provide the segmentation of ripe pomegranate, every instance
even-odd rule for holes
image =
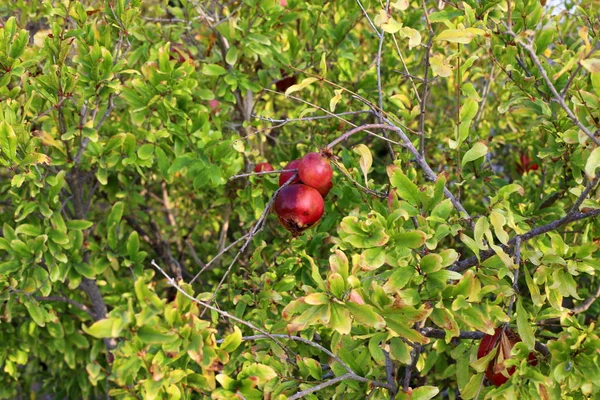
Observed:
[[[330,180],[327,184],[321,187],[315,188],[321,195],[323,198],[324,199],[332,188],[333,188],[333,184]]]
[[[274,170],[273,166],[270,163],[266,162],[262,162],[264,163],[259,163],[255,165],[254,170],[254,172],[259,172],[274,171]]]
[[[287,182],[295,173],[296,172],[285,172],[280,174],[279,179],[279,186],[281,186]],[[300,159],[296,159],[288,163],[284,168],[286,170],[293,169],[297,169],[300,162]],[[298,183],[300,182],[298,178],[294,179],[290,184]]]
[[[302,158],[298,167],[298,171],[299,179],[305,184],[314,188],[325,188],[331,182],[333,171],[328,159],[320,153],[313,152],[307,154]]]
[[[274,209],[282,225],[295,236],[298,236],[301,232],[315,224],[322,216],[324,209],[324,203],[321,194],[315,189],[302,184],[295,184],[287,186],[280,191],[275,200]]]
[[[490,383],[496,386],[500,386],[507,382],[509,377],[513,375],[516,369],[514,366],[507,369],[504,365],[504,361],[510,358],[512,349],[515,344],[522,341],[519,335],[513,330],[509,328],[504,329],[500,327],[495,329],[494,335],[485,335],[482,339],[479,346],[477,355],[478,359],[484,357],[491,352],[494,348],[498,347],[497,353],[489,363],[485,374]],[[528,355],[529,365],[537,365],[536,355],[532,352]]]

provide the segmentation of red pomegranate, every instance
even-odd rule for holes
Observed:
[[[301,232],[315,224],[321,217],[324,211],[324,203],[321,194],[315,189],[302,184],[295,184],[284,187],[278,194],[274,204],[274,209],[282,225],[295,236],[298,236]]]
[[[509,377],[513,375],[516,369],[514,366],[507,369],[504,365],[504,361],[510,358],[512,349],[515,344],[522,341],[519,335],[513,330],[509,328],[504,329],[500,327],[495,329],[494,335],[485,335],[482,339],[479,346],[477,355],[478,359],[482,358],[491,352],[494,348],[498,347],[497,353],[489,363],[485,374],[490,383],[496,386],[500,386],[507,382]],[[528,355],[529,365],[537,365],[536,355],[532,352]]]
[[[332,188],[333,188],[333,184],[330,180],[327,184],[321,187],[316,188],[316,190],[320,193],[323,198],[324,199]]]
[[[298,167],[298,171],[299,179],[305,184],[314,188],[326,188],[331,181],[333,174],[332,168],[328,159],[320,153],[313,152],[307,154],[302,158]]]
[[[279,186],[283,186],[295,173],[296,172],[285,172],[280,174],[279,179]],[[299,164],[301,160],[299,158],[288,163],[284,168],[286,170],[293,169],[297,169]],[[293,180],[290,184],[296,183],[300,182],[297,177],[295,180]]]
[[[262,162],[264,163],[259,163],[255,165],[254,170],[254,172],[259,172],[274,171],[274,170],[273,166],[270,163],[266,162]]]

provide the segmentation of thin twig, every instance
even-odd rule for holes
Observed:
[[[265,171],[248,173],[235,175],[230,177],[229,180],[231,180],[252,176],[261,175],[274,174],[278,174],[290,172],[297,172],[297,169],[285,169],[283,170]]]
[[[403,381],[403,392],[407,392],[410,386],[411,376],[412,378],[412,372],[416,366],[422,350],[422,346],[418,345],[411,351],[411,363],[406,366],[405,373]]]
[[[572,308],[571,311],[572,314],[578,314],[587,311],[598,298],[600,298],[600,284],[596,289],[595,293],[586,299],[580,304]]]
[[[329,115],[322,115],[310,117],[295,118],[283,119],[276,119],[265,117],[259,115],[253,114],[252,116],[260,120],[261,120],[273,123],[281,123],[282,125],[292,122],[300,122],[327,119],[335,118],[339,116],[354,115],[369,113],[372,111],[368,110],[360,110],[358,111],[354,111],[342,112]]]
[[[394,377],[394,366],[388,351],[383,350],[383,352],[385,357],[386,377],[388,385],[392,387],[393,389],[394,390],[390,390],[390,396],[392,399],[396,396],[397,390],[396,385]]]
[[[371,26],[373,30],[379,38],[381,36],[379,32],[375,26],[373,22],[370,18],[367,12],[363,6],[360,0],[356,0],[363,13]]]
[[[337,119],[353,127],[357,127],[357,125],[341,117],[337,114],[332,113],[325,109],[315,104],[300,98],[292,95],[288,95],[287,97],[301,102],[316,108]],[[384,136],[376,134],[368,130],[364,131],[369,134],[382,140],[387,141],[393,144],[400,145],[400,143],[387,138]],[[371,106],[370,102],[361,98],[360,96],[353,97],[370,106]],[[263,89],[263,90],[277,94],[282,94],[270,89]],[[377,116],[376,106],[373,106],[373,110],[372,113]]]
[[[251,233],[248,233],[243,236],[239,238],[226,247],[221,251],[207,263],[204,266],[189,282],[190,285],[193,284],[196,279],[207,269],[212,265],[212,263],[219,259],[223,254],[227,253],[230,249],[241,241],[247,238],[250,234]]]
[[[515,256],[514,254],[515,261],[515,265],[513,273],[513,283],[512,288],[514,293],[511,297],[508,307],[507,315],[510,319],[515,301],[518,293],[518,283],[520,266],[521,256],[521,237],[517,236],[515,242]]]
[[[430,57],[434,34],[432,26],[430,22],[426,5],[423,0],[421,2],[429,33],[429,38],[426,46],[424,64],[423,91],[419,103],[420,108],[419,123],[419,130],[420,134],[419,143],[419,150],[422,157],[425,158],[425,121],[426,105],[429,89],[429,79]]]
[[[346,374],[339,376],[327,381],[323,382],[308,389],[298,392],[292,396],[288,397],[288,400],[296,400],[325,388],[332,386],[344,380],[356,380],[357,375],[350,373],[346,373]]]

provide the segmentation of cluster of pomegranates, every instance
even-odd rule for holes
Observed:
[[[282,225],[296,237],[319,221],[324,211],[324,199],[333,186],[332,181],[333,171],[329,160],[331,155],[325,151],[321,152],[312,152],[299,159],[293,160],[286,165],[285,170],[298,170],[281,173],[279,179],[280,187],[290,181],[287,186],[283,187],[278,194],[274,203],[274,209]],[[260,163],[255,166],[255,172],[273,171],[273,167],[267,163]]]
[[[513,329],[500,327],[495,329],[494,335],[485,335],[481,341],[478,349],[477,358],[479,359],[484,357],[497,348],[496,356],[490,361],[486,370],[485,375],[491,384],[496,386],[500,386],[507,382],[510,376],[514,374],[517,369],[513,366],[508,368],[504,365],[504,361],[510,358],[512,350],[515,344],[522,341],[521,337]],[[528,359],[529,365],[537,365],[537,360],[534,352],[530,352]]]

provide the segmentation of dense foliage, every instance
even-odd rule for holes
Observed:
[[[600,331],[598,325],[600,286],[600,8],[597,0],[568,0],[557,9],[541,0],[385,1],[363,0],[302,1],[298,0],[195,1],[191,0],[17,0],[0,2],[0,399],[46,394],[52,398],[211,399],[428,399],[432,398],[587,399],[600,397]],[[335,177],[320,222],[294,239],[270,211],[279,188],[278,173],[253,173],[255,164],[269,161],[277,171],[304,154],[330,148]],[[481,338],[510,328],[521,338],[499,345],[487,336],[485,358],[476,358]],[[498,388],[485,377],[508,376]]]

